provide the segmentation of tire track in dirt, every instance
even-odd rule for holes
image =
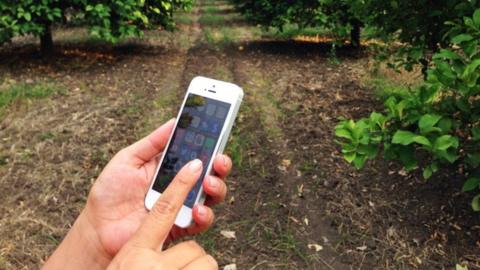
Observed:
[[[277,186],[278,179],[276,169],[276,162],[270,158],[271,153],[269,145],[274,142],[268,140],[265,130],[258,126],[260,113],[249,89],[246,87],[244,103],[239,114],[237,122],[226,152],[233,158],[235,165],[234,171],[229,180],[229,193],[226,203],[217,207],[217,221],[213,228],[207,232],[197,237],[201,244],[219,260],[220,265],[236,263],[240,269],[292,269],[301,267],[304,263],[298,256],[303,256],[297,248],[295,240],[290,232],[285,232],[288,228],[287,223],[288,210],[276,199],[277,194],[284,194],[281,187]],[[184,89],[193,77],[200,75],[233,82],[243,85],[246,80],[237,77],[237,63],[230,52],[200,42],[189,50],[184,75]],[[222,238],[220,230],[230,230],[236,232],[236,240]],[[278,220],[278,216],[286,218]],[[182,89],[181,95],[185,94]]]
[[[298,187],[296,171],[292,170],[293,166],[282,164],[292,156],[287,148],[286,141],[278,122],[281,114],[275,106],[272,91],[275,87],[273,80],[264,67],[266,63],[262,59],[247,53],[240,53],[235,46],[227,47],[218,47],[200,42],[195,46],[190,48],[183,77],[184,89],[192,78],[199,75],[235,82],[243,87],[246,95],[231,139],[227,151],[233,159],[236,166],[229,180],[229,193],[226,204],[219,206],[216,212],[218,216],[214,228],[197,238],[219,261],[221,266],[235,262],[240,269],[348,269],[335,260],[335,252],[326,244],[321,256],[307,249],[308,236],[300,218],[295,213],[294,207],[301,207],[301,202],[296,201]],[[223,230],[236,231],[236,240],[226,239],[219,234]],[[203,9],[205,1],[199,7]],[[183,89],[179,95],[184,95]]]
[[[237,63],[239,77],[243,78],[244,83],[252,92],[254,106],[258,109],[257,113],[265,130],[265,135],[268,141],[270,154],[274,155],[271,166],[275,169],[270,173],[279,177],[277,185],[281,188],[282,195],[272,200],[279,200],[288,210],[288,215],[284,216],[286,229],[291,230],[298,243],[298,248],[307,260],[301,269],[350,269],[338,261],[338,255],[335,251],[334,243],[338,236],[328,222],[318,217],[320,212],[315,209],[308,209],[304,197],[308,192],[307,180],[299,169],[299,164],[297,164],[294,149],[290,149],[289,141],[291,140],[284,132],[281,121],[287,116],[280,108],[280,90],[285,86],[285,82],[292,80],[291,76],[295,73],[288,69],[282,74],[272,72],[271,66],[277,64],[278,55],[270,55],[263,52],[258,53],[254,51],[247,50],[246,52],[232,51],[238,58]],[[314,251],[315,246],[307,247],[311,244],[321,245],[323,249],[319,252]],[[327,243],[324,239],[329,239]]]

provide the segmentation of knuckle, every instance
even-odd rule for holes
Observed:
[[[171,202],[167,200],[165,200],[159,199],[154,206],[152,210],[152,214],[159,216],[159,217],[167,215],[171,215],[176,214],[176,205]]]
[[[216,260],[210,255],[205,255],[207,256],[207,260],[209,264],[210,268],[209,266],[209,269],[218,269],[218,264]]]
[[[193,175],[190,174],[185,172],[179,172],[181,173],[177,174],[176,179],[177,182],[182,185],[189,186],[194,182]]]
[[[190,240],[186,242],[185,243],[185,244],[190,250],[200,252],[198,253],[205,254],[205,252],[203,248],[195,241],[194,240]]]

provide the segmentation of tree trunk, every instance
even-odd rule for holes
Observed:
[[[352,29],[350,33],[350,37],[351,45],[354,47],[360,47],[360,40],[361,26],[361,22],[357,20],[353,20],[352,23]]]
[[[40,37],[40,44],[41,54],[43,55],[47,55],[52,54],[54,49],[53,42],[51,27],[51,25],[50,23],[46,23],[44,26],[44,30],[41,36]]]

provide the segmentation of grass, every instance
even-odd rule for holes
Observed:
[[[174,21],[178,24],[182,24],[186,25],[191,24],[193,23],[193,19],[191,15],[190,14],[182,13],[178,14],[178,13],[174,15]]]
[[[196,236],[195,235],[195,240],[199,242],[202,246],[209,254],[213,254],[216,251],[218,251],[216,247],[217,247],[216,242],[219,238],[218,234],[219,234],[218,230],[214,228],[206,231]]]
[[[204,13],[209,14],[214,14],[219,12],[219,10],[216,6],[212,5],[208,5],[210,6],[205,6],[203,10]]]
[[[17,84],[10,85],[4,88],[0,87],[0,110],[19,100],[26,99],[38,99],[45,98],[57,92],[62,92],[61,89],[51,84],[43,83],[35,83],[31,84],[21,83],[15,83]]]
[[[275,38],[284,39],[290,39],[297,36],[311,36],[324,35],[329,33],[328,31],[321,27],[308,27],[302,28],[295,24],[287,24],[281,29],[274,27],[268,29],[266,34]]]
[[[373,88],[376,97],[382,100],[385,100],[391,96],[403,97],[410,96],[412,92],[416,91],[419,86],[423,84],[423,76],[419,67],[412,72],[400,71],[396,71],[388,67],[385,63],[374,62],[368,67],[369,71],[366,73],[361,80],[361,84]]]
[[[417,90],[420,85],[420,82],[408,80],[399,80],[391,76],[388,76],[380,72],[374,72],[369,75],[365,82],[368,86],[373,88],[375,96],[381,100],[385,100],[392,96],[399,97],[399,98],[411,96],[412,92],[418,91]]]
[[[401,97],[405,96],[409,96],[412,91],[415,89],[405,85],[403,85],[393,81],[388,78],[382,76],[378,76],[371,79],[369,83],[374,89],[375,95],[382,100],[386,100],[388,98],[392,96],[397,96]]]
[[[201,16],[198,21],[201,25],[216,26],[224,24],[225,20],[224,16],[219,15],[205,14]]]
[[[235,36],[236,36],[233,29],[229,27],[222,27],[224,28],[217,29],[209,28],[205,28],[204,33],[205,39],[208,44],[215,47],[228,45],[229,44],[233,43],[235,40]]]
[[[5,155],[0,155],[0,166],[8,164],[8,160],[9,156]]]
[[[289,230],[286,231],[278,235],[277,236],[272,242],[273,246],[273,249],[283,253],[286,254],[290,255],[294,254],[300,258],[305,262],[308,262],[308,259],[300,247],[301,243],[296,239],[293,233]]]
[[[38,135],[38,139],[41,141],[50,140],[48,139],[53,139],[55,136],[52,132],[48,131],[49,132],[45,132]]]

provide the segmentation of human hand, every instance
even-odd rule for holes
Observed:
[[[177,215],[191,189],[195,184],[202,171],[202,162],[198,159],[188,163],[182,168],[166,190],[158,200],[138,230],[131,238],[121,249],[107,268],[112,270],[135,269],[177,270],[175,269],[192,270],[202,269],[203,270],[218,269],[218,265],[214,258],[207,254],[199,245],[192,241],[183,242],[163,251],[164,244],[170,233],[170,229],[173,225]]]
[[[98,234],[101,244],[107,253],[113,257],[138,228],[148,213],[144,205],[144,199],[158,163],[156,156],[164,150],[174,126],[175,121],[171,120],[146,137],[119,152],[108,164],[98,178],[89,195],[85,211],[87,218]],[[217,176],[207,176],[203,185],[204,191],[208,196],[206,206],[196,205],[193,210],[194,226],[184,229],[173,226],[167,238],[167,242],[175,240],[185,235],[195,234],[206,230],[212,224],[214,217],[213,211],[208,206],[223,201],[226,195],[227,187],[222,179],[231,171],[231,161],[226,155],[219,155],[215,158],[213,168]]]
[[[146,137],[117,153],[103,170],[91,190],[85,207],[67,236],[49,260],[46,265],[62,265],[62,259],[78,253],[77,249],[85,250],[83,255],[92,259],[95,263],[105,266],[138,229],[148,214],[144,204],[144,199],[158,163],[156,156],[163,151],[174,126],[175,121],[171,120]],[[208,207],[224,200],[227,188],[223,180],[231,170],[231,159],[224,155],[219,155],[215,158],[213,166],[216,176],[207,176],[203,184],[203,189],[208,196],[204,206],[196,205],[193,210],[194,225],[185,229],[176,226],[172,226],[166,239],[167,243],[185,235],[195,234],[206,230],[212,224],[214,217],[213,211]],[[85,262],[89,260],[78,258],[78,261]]]

